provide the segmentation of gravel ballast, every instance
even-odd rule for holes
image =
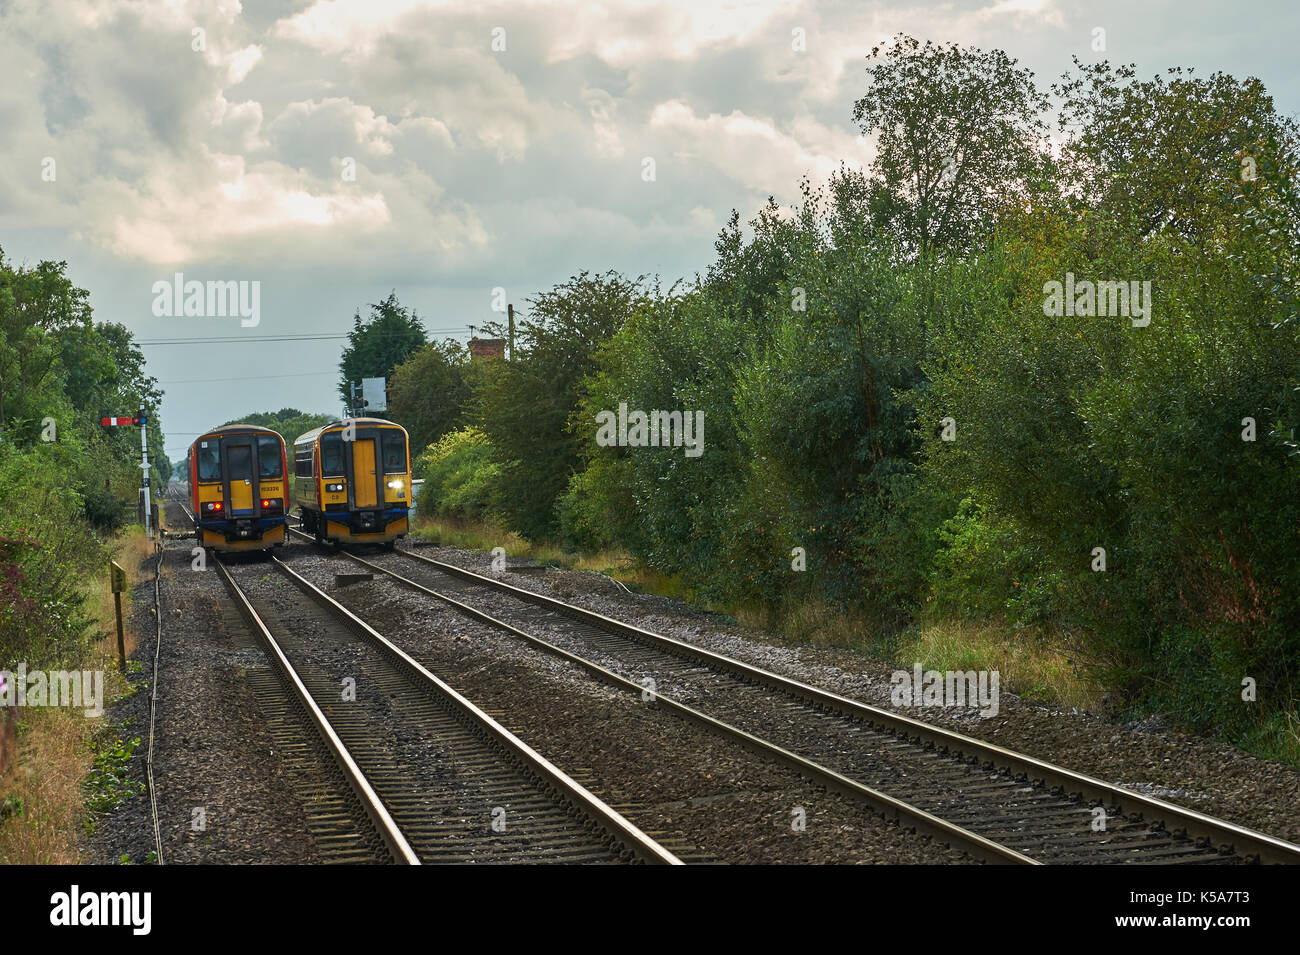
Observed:
[[[1003,689],[998,714],[985,719],[972,709],[896,707],[890,701],[890,675],[899,667],[854,650],[781,645],[769,633],[728,623],[676,601],[651,595],[630,594],[604,575],[556,568],[522,573],[492,571],[490,555],[453,547],[420,548],[417,552],[546,596],[555,597],[651,631],[682,640],[862,702],[903,713],[1140,792],[1294,842],[1300,842],[1300,771],[1286,765],[1254,757],[1223,743],[1193,737],[1152,723],[1124,726],[1090,714],[1028,702]]]
[[[536,749],[668,847],[691,861],[742,863],[943,863],[972,861],[965,856],[890,823],[846,797],[833,794],[705,729],[598,681],[576,665],[530,648],[511,635],[469,619],[434,600],[383,578],[335,587],[334,574],[356,572],[359,568],[344,559],[302,549],[291,556],[289,564],[483,708]]]
[[[165,863],[313,863],[318,857],[298,801],[245,677],[249,670],[268,665],[213,569],[191,570],[193,541],[168,541],[162,566],[162,639],[158,674],[153,673],[155,638],[152,581],[139,584],[133,599],[133,620],[140,642],[132,658],[142,663],[145,688],[107,711],[111,723],[131,719],[125,735],[142,737],[128,767],[133,779],[142,786],[148,741],[148,683],[158,679],[154,774]],[[155,847],[148,794],[144,791],[98,821],[87,845],[87,857],[96,862],[145,861]],[[182,526],[179,507],[168,504],[171,527]]]

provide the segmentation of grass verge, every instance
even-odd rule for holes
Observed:
[[[103,810],[116,800],[135,794],[120,791],[121,765],[130,754],[130,743],[119,740],[103,718],[88,718],[80,707],[20,708],[17,726],[17,756],[6,777],[0,779],[0,864],[67,864],[80,862],[78,842],[84,825],[93,825],[95,809]],[[103,573],[83,583],[87,609],[98,637],[87,660],[66,664],[68,668],[103,670],[105,705],[139,690],[141,684],[131,684],[118,670],[114,603],[106,566]],[[113,541],[114,558],[126,569],[130,586],[151,577],[146,559],[153,553],[153,542],[147,540],[142,527],[129,527]],[[137,647],[137,636],[129,624],[130,592],[123,594],[124,633],[128,655]]]
[[[940,620],[918,627],[902,638],[893,658],[908,667],[919,662],[923,668],[943,671],[998,670],[1001,687],[1028,700],[1072,707],[1091,712],[1102,712],[1105,708],[1105,688],[1085,665],[1078,650],[1069,646],[1067,638],[1024,631],[1015,631],[1000,622],[973,623],[953,620]]]
[[[681,586],[675,578],[654,571],[621,550],[603,550],[589,553],[569,551],[555,545],[530,541],[515,532],[488,521],[472,521],[451,517],[437,517],[420,520],[413,531],[415,535],[424,539],[466,549],[490,552],[493,548],[502,547],[509,558],[528,558],[544,564],[573,570],[592,571],[616,579],[631,589],[668,596],[685,596]]]

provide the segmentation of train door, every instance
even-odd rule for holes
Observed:
[[[253,465],[255,436],[242,435],[222,440],[222,450],[225,461],[227,498],[229,502],[229,513],[232,518],[241,514],[250,515],[254,513],[254,503],[260,493],[257,471]]]
[[[373,438],[361,439],[353,440],[353,476],[354,506],[359,509],[376,507],[378,503],[377,498],[376,459],[375,442]]]

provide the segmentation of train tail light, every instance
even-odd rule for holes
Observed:
[[[278,516],[284,513],[284,503],[282,498],[268,498],[261,500],[261,509],[264,515]]]
[[[203,502],[201,506],[201,513],[205,516],[210,516],[219,515],[223,510],[223,501],[214,501],[212,502]]]

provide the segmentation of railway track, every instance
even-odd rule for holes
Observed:
[[[255,653],[269,665],[245,667],[244,679],[259,709],[272,744],[302,810],[305,826],[312,836],[321,862],[328,864],[368,864],[392,861],[393,853],[371,821],[366,805],[366,794],[358,795],[359,781],[340,760],[338,753],[330,748],[328,724],[298,693],[292,691],[259,632],[246,626],[242,613],[228,606],[231,651]],[[194,516],[181,497],[173,495],[167,503],[178,508],[190,522]]]
[[[340,550],[342,556],[417,592],[437,598],[463,614],[513,634],[531,646],[573,662],[609,684],[644,697],[647,677],[654,679],[653,700],[831,788],[864,801],[882,813],[988,861],[1074,864],[1300,862],[1300,846],[948,730],[822,690],[692,645],[403,549],[369,559]]]
[[[673,855],[381,635],[277,559],[270,558],[277,573],[306,597],[288,611],[265,576],[266,565],[216,561],[216,570],[282,676],[296,708],[307,715],[344,777],[354,806],[360,806],[391,860],[411,864],[438,862],[556,862],[682,864]],[[340,695],[341,678],[356,688],[354,701]],[[336,804],[327,815],[340,817]]]
[[[155,635],[153,669],[150,679],[148,745],[146,751],[146,782],[150,804],[150,816],[154,839],[155,864],[164,865],[165,860],[154,770],[160,654],[163,635],[161,593],[161,572],[164,553],[161,543],[157,546],[153,585],[153,598],[155,625]]]

